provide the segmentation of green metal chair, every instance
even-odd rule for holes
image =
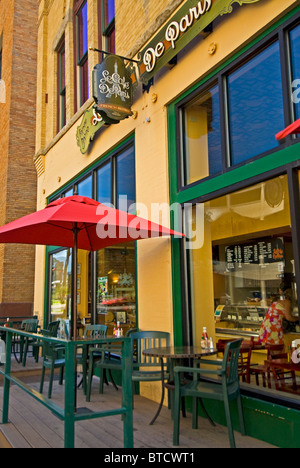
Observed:
[[[82,370],[83,376],[82,380],[78,386],[82,383],[83,387],[84,394],[86,394],[87,383],[87,379],[88,359],[89,353],[86,347],[77,347],[77,351],[82,351],[77,354],[77,365],[82,365]],[[84,331],[83,339],[90,338],[99,338],[106,337],[107,331],[107,326],[103,325],[86,325]],[[94,352],[93,353],[95,357],[97,352],[99,353],[98,347],[93,347]]]
[[[162,381],[161,363],[159,359],[147,357],[143,355],[143,350],[156,347],[164,347],[169,346],[170,341],[170,337],[169,333],[158,331],[141,331],[130,333],[133,362],[132,383],[141,382]],[[102,349],[102,353],[101,358],[97,361],[93,360],[93,357],[90,352],[89,364],[89,368],[86,399],[90,401],[92,378],[97,368],[100,370],[100,387],[99,392],[103,394],[103,384],[105,379],[104,374],[105,370],[112,371],[121,371],[121,365],[120,347],[118,343],[111,343],[110,346],[105,345]],[[164,374],[166,381],[168,378],[168,368]]]
[[[26,364],[26,360],[29,346],[32,346],[35,341],[37,341],[33,338],[25,337],[21,336],[20,339],[20,359],[22,362],[22,364],[25,368]],[[39,320],[37,319],[27,319],[23,320],[21,325],[21,329],[29,333],[36,333],[38,332],[38,328]]]
[[[47,329],[42,329],[40,332],[42,335],[45,334],[48,336],[53,337],[57,337],[58,331],[60,325],[60,321],[53,321],[55,322],[50,322],[46,328]],[[36,362],[38,362],[39,358],[40,351],[43,347],[44,342],[42,340],[38,339],[32,343],[33,353]]]
[[[43,393],[44,380],[45,374],[45,369],[50,369],[50,374],[48,392],[48,398],[51,400],[54,375],[54,369],[60,368],[59,383],[61,386],[63,383],[63,377],[65,364],[65,360],[64,353],[65,349],[64,346],[58,346],[53,343],[44,340],[43,349],[43,361],[41,378],[40,385],[40,393]],[[44,329],[44,336],[50,337],[50,332]]]
[[[223,361],[200,360],[200,366],[203,364],[216,365],[219,369],[210,369],[183,367],[175,367],[174,371],[175,379],[174,418],[173,443],[175,446],[179,445],[180,419],[180,402],[182,397],[188,396],[193,397],[193,428],[198,428],[198,399],[209,399],[223,401],[225,409],[230,444],[231,448],[235,448],[235,442],[230,409],[230,401],[237,400],[241,434],[245,435],[245,427],[240,392],[239,379],[238,372],[239,356],[242,340],[237,340],[227,344],[225,349]],[[180,373],[192,373],[193,379],[185,385],[180,385]],[[202,376],[213,377],[217,377],[218,381],[205,381],[198,378]]]

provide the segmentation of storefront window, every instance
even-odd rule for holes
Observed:
[[[221,137],[219,103],[219,87],[215,85],[203,93],[182,109],[183,133],[183,162],[184,166],[183,171],[184,185],[190,184],[196,181],[221,172],[222,167]]]
[[[108,334],[112,334],[114,326],[119,322],[124,334],[131,328],[136,328],[136,295],[135,272],[135,243],[129,243],[105,248],[97,253],[97,323],[108,325]]]
[[[296,26],[290,33],[291,54],[292,74],[292,99],[294,106],[295,120],[300,119],[300,25]]]
[[[292,341],[297,338],[300,331],[298,323],[297,295],[290,213],[288,184],[286,176],[282,176],[194,207],[186,212],[187,226],[194,236],[194,240],[187,252],[187,261],[190,280],[189,289],[191,334],[190,340],[199,345],[203,327],[207,327],[209,335],[217,342],[221,339],[232,339],[239,337],[258,340],[263,321],[270,306],[278,297],[282,283],[288,286],[287,296],[291,302],[291,313],[295,318],[288,333],[283,334],[286,353]],[[266,351],[260,351],[260,354],[253,353],[252,362],[263,362],[266,357]]]
[[[135,242],[102,249],[95,253],[78,249],[77,280],[77,323],[79,333],[81,333],[86,323],[105,323],[110,327],[108,331],[112,332],[113,324],[119,321],[124,333],[130,328],[136,328],[136,259]],[[75,190],[78,195],[92,198],[95,193],[98,201],[104,204],[110,204],[126,211],[135,203],[135,154],[133,145],[129,145],[117,153],[110,155],[109,159],[91,171],[70,188],[61,193],[57,198],[64,196],[71,196]],[[69,326],[71,283],[71,250],[62,250],[49,255],[49,263],[51,267],[51,273],[49,283],[49,321],[60,319],[62,323],[60,329],[63,333]]]
[[[277,143],[274,137],[274,129],[284,129],[284,117],[282,84],[279,43],[275,42],[228,76],[227,80],[228,94],[228,109],[229,131],[231,165],[236,165],[276,147]]]
[[[61,322],[60,330],[62,335],[68,334],[71,305],[71,273],[72,255],[70,249],[64,249],[50,255],[50,295],[49,299],[50,303],[50,321],[55,321],[60,320]]]

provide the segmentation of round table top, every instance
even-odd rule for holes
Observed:
[[[196,358],[206,356],[214,355],[218,352],[216,349],[206,348],[202,348],[199,346],[172,346],[168,347],[151,348],[143,351],[143,354],[147,356],[165,358],[172,358],[177,359],[184,358]]]

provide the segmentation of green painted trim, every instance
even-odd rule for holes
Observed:
[[[298,143],[281,150],[279,150],[262,158],[256,160],[234,169],[232,169],[221,175],[203,182],[180,192],[176,194],[176,201],[179,203],[184,203],[190,201],[217,191],[221,189],[228,188],[236,183],[250,179],[259,175],[266,174],[272,170],[280,168],[284,168],[285,165],[296,161],[300,159],[300,143]]]
[[[280,448],[300,448],[300,441],[299,437],[300,425],[300,412],[296,410],[276,404],[267,402],[257,398],[242,396],[242,401],[246,430],[246,435],[265,442]],[[226,421],[223,403],[204,399],[205,408],[212,419],[217,423],[226,427]],[[233,422],[234,430],[240,432],[238,415],[236,403],[232,401],[231,406],[231,411]],[[187,399],[187,411],[192,412],[192,403],[191,399]],[[201,409],[199,409],[199,416],[205,417]],[[199,432],[201,435],[201,427],[199,424]]]
[[[173,305],[173,317],[174,339],[174,344],[177,346],[183,346],[183,335],[182,331],[183,327],[182,316],[182,292],[181,277],[180,273],[181,269],[180,243],[180,239],[171,239],[171,249],[172,269]]]

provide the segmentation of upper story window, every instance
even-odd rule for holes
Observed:
[[[188,185],[211,175],[216,174],[222,170],[221,134],[219,104],[219,88],[218,84],[214,84],[202,92],[193,100],[183,107],[182,113],[183,143],[182,147],[183,155],[183,181],[184,185]]]
[[[57,49],[57,130],[60,131],[66,124],[66,79],[65,56],[65,43],[64,38]]]
[[[281,144],[276,140],[275,135],[286,126],[288,122],[292,123],[296,118],[300,118],[300,23],[295,26],[282,26],[280,32],[251,50],[238,61],[225,68],[198,90],[177,105],[177,126],[180,136],[177,153],[180,157],[179,172],[180,186],[186,186],[221,173],[232,167],[243,164],[251,159],[261,157],[279,148]],[[293,88],[291,93],[291,83]]]
[[[99,48],[111,53],[115,53],[115,0],[98,0],[99,18]]]
[[[285,128],[283,105],[283,98],[279,42],[276,41],[237,69],[227,76],[228,116],[229,132],[229,165],[233,166],[265,152],[275,148],[278,144],[274,137],[277,129]]]
[[[77,71],[76,75],[77,91],[77,107],[81,107],[85,103],[89,97],[89,85],[88,62],[88,25],[87,4],[87,0],[83,1],[77,1],[75,8],[76,44],[76,59]]]

